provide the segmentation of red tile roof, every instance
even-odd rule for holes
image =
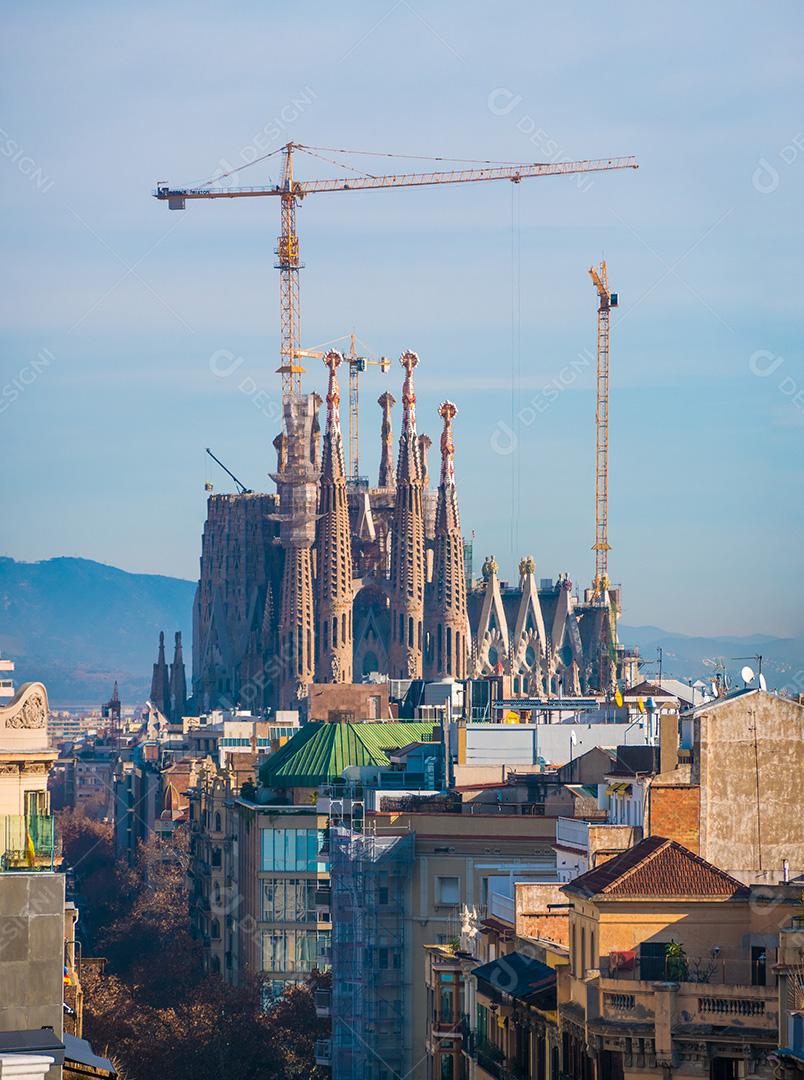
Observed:
[[[598,896],[602,898],[669,898],[674,897],[724,899],[740,899],[748,896],[749,891],[743,884],[676,842],[661,837],[651,836],[592,870],[578,877],[564,886],[564,891],[587,897]]]

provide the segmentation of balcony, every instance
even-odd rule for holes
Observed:
[[[315,1041],[315,1064],[327,1067],[331,1066],[332,1056],[332,1043],[331,1039],[321,1039]]]
[[[669,994],[671,1030],[673,1034],[683,1029],[686,1034],[699,1029],[702,1037],[716,1034],[719,1028],[749,1029],[761,1037],[775,1038],[778,1021],[778,989],[774,986],[757,986],[741,984],[682,982],[653,983],[648,981],[601,978],[599,982],[600,996],[600,1020],[618,1025],[655,1026],[658,994]]]
[[[498,892],[492,892],[489,901],[489,913],[499,919],[508,923],[512,926],[515,924],[515,905],[514,898]]]
[[[500,1080],[503,1072],[502,1064],[504,1059],[504,1055],[501,1049],[486,1039],[479,1039],[477,1045],[477,1066],[496,1080]]]
[[[14,870],[53,870],[55,858],[55,836],[54,817],[48,815],[0,815],[0,867],[3,871]]]
[[[562,846],[568,846],[584,851],[588,850],[589,840],[589,824],[586,820],[559,817],[556,822],[556,844]]]

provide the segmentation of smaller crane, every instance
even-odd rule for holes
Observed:
[[[238,490],[238,494],[253,494],[252,490],[245,487],[242,483],[215,455],[210,448],[206,448],[206,452],[224,471],[234,482]],[[208,489],[211,490],[211,484]]]
[[[355,333],[350,334],[350,351],[342,357],[349,367],[349,464],[348,471],[350,479],[356,481],[360,478],[359,463],[359,375],[370,365],[379,367],[384,375],[390,370],[391,360],[386,355],[376,359],[366,355],[359,355],[357,351],[357,339]],[[316,350],[298,350],[297,355],[304,358],[323,359],[327,353]]]
[[[599,296],[597,344],[596,446],[596,536],[593,548],[596,554],[596,569],[593,587],[594,599],[601,599],[609,586],[608,569],[608,554],[610,547],[608,540],[608,421],[610,330],[610,309],[618,306],[619,301],[618,294],[609,290],[606,263],[604,259],[598,269],[591,267],[589,273]]]

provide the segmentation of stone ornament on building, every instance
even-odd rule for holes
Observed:
[[[8,706],[0,709],[0,726],[10,729],[40,729],[46,726],[48,711],[47,694],[44,686],[39,683],[29,683],[22,686]]]

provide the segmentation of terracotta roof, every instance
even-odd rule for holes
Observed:
[[[661,837],[651,836],[594,869],[576,878],[565,886],[563,891],[587,897],[598,896],[602,898],[669,898],[673,897],[730,899],[747,897],[749,891],[743,884],[676,842]]]

